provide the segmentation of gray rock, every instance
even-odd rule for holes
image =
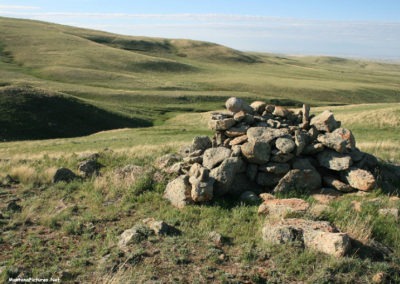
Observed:
[[[233,113],[237,113],[238,112],[243,111],[247,113],[253,113],[253,109],[243,100],[239,98],[233,97],[232,97],[228,99],[225,104],[227,110]]]
[[[248,125],[240,124],[242,125],[237,125],[228,129],[225,131],[225,135],[228,137],[233,138],[240,136],[246,135],[247,130],[249,127]]]
[[[145,224],[150,230],[154,232],[154,234],[158,236],[167,235],[174,235],[179,233],[179,230],[178,230],[172,226],[161,220],[156,220],[153,218],[147,218],[141,221]]]
[[[290,138],[280,137],[282,138],[278,138],[275,143],[277,149],[281,152],[285,154],[287,153],[291,153],[295,148],[296,146],[295,142],[291,139]]]
[[[265,107],[268,105],[264,102],[260,101],[255,101],[251,103],[250,106],[254,111],[254,112],[260,114],[260,115],[265,111]]]
[[[286,163],[293,159],[295,157],[294,154],[290,153],[285,154],[280,152],[280,151],[275,152],[277,153],[273,153],[272,157],[271,155],[271,160],[272,162],[281,163]]]
[[[211,169],[222,163],[223,160],[230,157],[232,152],[230,149],[223,147],[218,147],[216,148],[210,148],[205,151],[203,157],[203,166],[209,169]]]
[[[258,167],[258,170],[262,172],[272,173],[274,174],[283,175],[287,173],[290,169],[290,165],[286,163],[278,163],[270,162],[266,164]]]
[[[321,188],[321,177],[317,171],[311,170],[299,170],[295,169],[290,171],[279,181],[278,185],[274,188],[274,192],[287,192],[292,190],[304,192],[305,191],[309,192]]]
[[[285,128],[281,129],[277,129],[266,127],[252,127],[247,130],[247,134],[249,141],[258,141],[269,142],[277,138],[285,136],[289,134],[289,130]]]
[[[183,162],[188,164],[201,163],[203,162],[203,157],[201,156],[197,156],[193,157],[190,156],[183,158]]]
[[[170,201],[172,205],[178,208],[182,208],[187,205],[192,203],[193,201],[191,197],[191,186],[189,182],[189,177],[185,175],[182,175],[177,178],[168,183],[168,184],[164,193],[164,198]]]
[[[263,164],[269,161],[270,156],[271,148],[268,142],[260,141],[249,141],[242,145],[241,150],[243,155],[249,163],[259,164]]]
[[[222,245],[224,240],[223,236],[219,233],[215,231],[213,231],[208,234],[208,236],[209,240],[213,242],[216,245]]]
[[[214,190],[214,196],[221,196],[229,192],[231,186],[235,175],[241,172],[245,172],[245,164],[241,158],[235,157],[231,157],[224,160],[220,166],[211,170],[210,176],[215,179]]]
[[[201,202],[208,201],[212,200],[213,196],[213,187],[215,180],[207,176],[207,178],[197,178],[193,176],[190,177],[189,181],[192,186],[191,193],[191,197],[194,202]]]
[[[276,217],[285,218],[289,214],[304,214],[310,207],[309,203],[301,199],[295,198],[290,198],[288,199],[272,199],[266,200],[259,206],[258,210],[258,214],[275,216]]]
[[[347,183],[352,187],[359,190],[364,191],[368,191],[372,189],[376,186],[376,181],[374,177],[369,171],[353,167],[341,173],[341,179]]]
[[[311,126],[309,130],[308,131],[309,141],[315,141],[320,133],[319,132],[315,127],[316,126]]]
[[[309,124],[310,120],[310,105],[306,104],[303,104],[302,111],[302,123]]]
[[[244,135],[237,137],[233,139],[229,142],[229,145],[232,146],[239,145],[244,143],[248,141],[247,135]]]
[[[225,119],[221,119],[217,120],[213,119],[209,121],[209,128],[215,131],[224,131],[230,128],[235,125],[236,121],[232,118],[223,118]]]
[[[100,169],[104,166],[95,160],[87,160],[80,163],[79,162],[78,168],[79,172],[81,172],[84,176],[85,177],[90,177],[94,175],[98,177]]]
[[[307,146],[308,142],[308,137],[307,133],[305,133],[299,130],[296,130],[295,133],[296,154],[296,156],[299,156],[303,151],[306,146]]]
[[[235,113],[233,117],[236,120],[234,121],[240,122],[244,120],[246,116],[246,113],[244,111],[240,111],[236,113]]]
[[[128,251],[128,246],[131,244],[136,244],[148,238],[153,232],[146,226],[139,224],[140,225],[136,225],[130,229],[126,230],[120,235],[118,243],[118,247],[122,250],[124,251]]]
[[[329,132],[331,132],[340,127],[340,122],[336,121],[332,112],[328,110],[327,110],[312,118],[310,124],[315,126],[318,131]]]
[[[335,151],[331,150],[325,150],[317,155],[317,158],[320,165],[324,167],[332,170],[339,171],[347,170],[352,165],[352,161],[350,156],[349,155],[341,154]]]
[[[346,145],[347,143],[341,136],[334,133],[325,133],[327,134],[320,135],[318,136],[317,141],[321,143],[328,148],[332,149],[339,153],[342,153],[347,152]]]
[[[333,188],[341,192],[349,192],[353,191],[353,189],[350,185],[346,184],[335,178],[331,176],[324,176],[323,178],[323,182],[325,186]]]
[[[79,178],[78,176],[69,169],[65,168],[61,168],[59,169],[58,169],[53,177],[53,183],[63,182],[67,182],[67,183]]]
[[[194,152],[198,150],[204,151],[207,149],[212,147],[212,142],[209,136],[197,136],[193,138],[192,143],[190,148],[191,152]]]
[[[332,132],[333,134],[338,136],[340,137],[345,141],[345,145],[346,149],[350,151],[355,149],[356,147],[356,142],[354,137],[351,131],[345,128],[338,128]]]
[[[258,165],[249,163],[247,167],[246,174],[247,176],[250,181],[255,181],[257,175],[258,169]]]
[[[275,106],[275,108],[272,114],[275,116],[276,116],[284,118],[288,117],[290,113],[290,111],[284,107],[279,106]]]

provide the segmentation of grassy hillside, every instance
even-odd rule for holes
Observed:
[[[151,38],[126,36],[35,21],[4,18],[0,18],[0,85],[19,86],[30,86],[50,93],[59,92],[79,99],[100,109],[130,118],[136,118],[159,124],[179,112],[192,111],[205,111],[221,107],[224,100],[232,95],[252,99],[274,100],[281,103],[294,105],[307,102],[313,105],[396,102],[400,102],[399,89],[400,65],[327,57],[290,57],[256,53],[245,53],[211,43],[187,40]]]

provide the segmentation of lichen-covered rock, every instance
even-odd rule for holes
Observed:
[[[181,175],[175,179],[168,183],[168,184],[164,193],[164,198],[170,201],[172,205],[178,208],[182,208],[189,204],[193,202],[191,195],[191,186],[189,182],[189,176],[183,175]]]
[[[243,155],[249,163],[259,164],[263,164],[268,162],[270,158],[271,147],[270,146],[268,142],[260,141],[249,141],[242,145],[241,150]]]
[[[203,166],[209,169],[211,169],[220,164],[224,160],[230,156],[232,152],[229,148],[223,147],[218,147],[216,148],[210,148],[205,151],[203,157]]]
[[[279,138],[278,138],[275,143],[277,149],[281,152],[285,154],[288,153],[290,153],[295,149],[296,145],[294,141],[290,138],[283,137]]]
[[[332,112],[328,110],[327,110],[312,118],[310,124],[314,126],[315,126],[318,131],[329,132],[331,132],[340,127],[340,122],[336,121]]]
[[[296,155],[297,156],[299,156],[303,151],[306,146],[307,146],[308,142],[308,137],[307,133],[304,132],[299,130],[296,130],[295,133]]]
[[[128,250],[128,246],[131,244],[136,244],[146,239],[153,233],[147,226],[141,224],[137,224],[139,225],[136,225],[130,229],[125,230],[119,237],[118,246],[121,250],[126,251]]]
[[[231,157],[224,160],[220,166],[211,170],[210,176],[215,179],[214,190],[214,196],[221,196],[229,192],[231,186],[233,182],[235,175],[241,172],[245,172],[245,165],[242,159],[238,157]]]
[[[232,118],[224,118],[222,119],[218,119],[210,120],[209,123],[209,128],[216,131],[223,131],[228,129],[235,125],[236,121]]]
[[[309,203],[301,199],[295,198],[290,198],[288,199],[272,199],[266,200],[259,206],[258,210],[258,214],[267,215],[278,216],[283,218],[287,216],[287,214],[294,213],[298,214],[302,214],[306,212],[310,207]]]
[[[232,97],[228,99],[225,104],[227,110],[233,113],[237,113],[238,112],[243,111],[247,113],[253,113],[253,109],[243,100],[239,98],[233,97]]]
[[[313,170],[301,170],[295,169],[290,171],[279,181],[278,185],[274,188],[274,192],[287,192],[292,190],[296,191],[305,192],[303,191],[309,192],[317,189],[321,187],[321,176],[317,171]]]
[[[289,134],[289,130],[286,128],[277,129],[273,128],[265,127],[252,127],[247,130],[247,134],[249,141],[258,141],[269,142],[277,138],[285,136]]]
[[[194,152],[199,150],[204,151],[207,149],[212,147],[212,142],[209,136],[197,136],[193,138],[192,143],[190,148],[191,152]]]
[[[374,188],[376,184],[376,181],[374,177],[369,171],[361,169],[355,168],[353,167],[344,172],[341,173],[341,175],[342,179],[346,182],[352,187],[356,189],[364,191],[368,191]]]
[[[341,154],[335,151],[331,150],[325,150],[317,155],[317,158],[320,165],[326,168],[337,171],[341,171],[349,169],[352,164],[353,163],[351,158],[349,155]]]
[[[199,164],[193,164],[189,171],[190,176],[189,181],[192,186],[191,193],[191,197],[194,202],[201,202],[208,201],[212,200],[213,196],[213,191],[214,179],[209,177],[209,170],[203,167]]]

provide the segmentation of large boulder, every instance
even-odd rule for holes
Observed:
[[[301,170],[295,169],[290,171],[279,181],[278,185],[274,188],[274,192],[287,192],[292,190],[296,191],[305,192],[303,191],[309,192],[321,188],[321,176],[317,171],[313,170]]]
[[[189,182],[189,177],[185,175],[181,175],[175,179],[168,183],[168,184],[164,193],[164,198],[170,201],[172,205],[178,208],[182,208],[187,205],[192,203],[193,201],[191,195],[191,186]]]
[[[232,152],[229,148],[223,147],[218,147],[216,148],[210,148],[205,151],[203,157],[203,166],[209,169],[211,169],[220,164],[224,160],[230,156]]]
[[[325,150],[317,155],[317,158],[320,165],[326,168],[336,171],[341,171],[349,169],[352,164],[353,163],[351,158],[349,155],[341,154],[335,151],[331,150]]]
[[[331,132],[340,127],[340,122],[336,121],[332,112],[328,110],[327,110],[312,118],[310,124],[314,126],[318,131],[327,132]]]
[[[376,184],[376,181],[374,177],[369,171],[353,167],[342,173],[341,174],[342,179],[346,182],[352,187],[356,189],[364,191],[368,191],[374,188]]]

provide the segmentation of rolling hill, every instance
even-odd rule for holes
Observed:
[[[400,102],[399,89],[400,65],[329,57],[294,57],[257,53],[246,53],[212,43],[180,39],[167,39],[126,36],[36,21],[6,18],[0,18],[0,85],[9,88],[39,90],[39,93],[62,94],[63,98],[73,99],[74,104],[82,104],[81,110],[89,105],[109,116],[108,120],[116,120],[110,124],[105,124],[100,120],[93,121],[98,127],[87,125],[88,131],[75,131],[67,125],[59,125],[65,130],[45,137],[57,137],[76,136],[95,131],[109,129],[110,125],[116,128],[159,124],[179,112],[211,110],[220,107],[222,101],[231,96],[237,96],[249,99],[261,99],[287,105],[298,105],[305,101],[314,105],[389,102]],[[9,136],[3,131],[3,140],[40,138],[37,136]],[[0,122],[5,125],[10,124],[12,117],[3,115]],[[29,100],[21,99],[15,102],[21,109]],[[29,125],[33,129],[42,129],[43,123],[36,125]],[[50,120],[43,112],[43,121]],[[17,111],[16,116],[27,115]],[[2,110],[8,104],[1,104]],[[4,91],[0,91],[5,101]]]

